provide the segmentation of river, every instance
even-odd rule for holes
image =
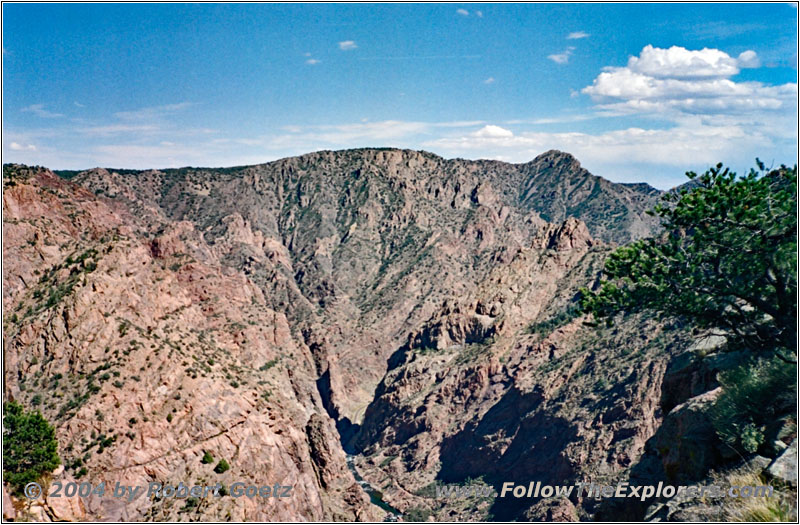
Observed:
[[[397,509],[385,502],[382,497],[382,492],[372,487],[370,483],[363,479],[355,467],[355,456],[347,454],[346,459],[347,466],[353,474],[356,481],[369,496],[371,502],[387,512],[384,522],[395,522],[400,521],[402,517],[402,513]]]

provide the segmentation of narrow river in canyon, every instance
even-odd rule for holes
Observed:
[[[385,502],[382,497],[382,493],[376,489],[359,474],[355,466],[355,456],[347,453],[346,458],[347,465],[353,474],[357,482],[370,498],[371,502],[387,512],[387,514],[384,519],[385,522],[398,522],[402,517],[402,513],[397,509]]]

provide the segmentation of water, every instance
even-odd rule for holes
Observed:
[[[355,456],[348,454],[346,460],[347,465],[353,474],[356,481],[369,496],[372,503],[378,506],[382,509],[388,512],[384,520],[386,522],[395,522],[402,518],[402,513],[398,510],[383,500],[381,492],[370,485],[370,483],[363,479],[358,472],[355,466]]]

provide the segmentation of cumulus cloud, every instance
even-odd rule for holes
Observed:
[[[673,119],[687,115],[709,115],[754,114],[765,111],[796,110],[797,84],[772,86],[757,82],[736,82],[730,78],[738,73],[742,67],[756,67],[759,59],[754,51],[746,51],[735,58],[720,50],[706,48],[695,52],[675,46],[665,50],[648,45],[642,51],[638,57],[631,57],[626,67],[609,67],[595,78],[591,86],[585,87],[581,92],[591,96],[600,109],[619,114],[654,114]]]
[[[561,53],[548,55],[547,58],[558,64],[564,64],[568,63],[569,59],[571,56],[575,48],[573,46],[569,46]]]
[[[320,60],[311,58],[311,59],[306,60],[305,63],[309,65],[316,65],[320,63]]]
[[[493,77],[489,77],[482,82],[485,84],[491,84],[495,82],[495,80]]]
[[[514,136],[512,131],[495,125],[486,125],[477,131],[471,134],[473,137],[494,139],[499,138],[510,138]]]
[[[64,117],[63,114],[51,112],[45,109],[44,104],[34,104],[29,106],[22,109],[21,112],[29,112],[41,118],[57,118]]]
[[[721,50],[705,48],[701,50],[689,50],[675,45],[667,49],[657,48],[647,44],[642,50],[638,57],[630,57],[627,66],[628,70],[655,78],[677,78],[684,79],[707,78],[725,78],[738,74],[740,65],[739,61]],[[756,55],[752,50],[742,53],[747,63],[752,63]]]
[[[567,39],[581,39],[586,38],[590,36],[589,34],[583,31],[578,31],[576,32],[572,32],[568,34]]]
[[[755,52],[751,50],[748,50],[741,53],[738,57],[737,62],[740,68],[756,68],[760,67],[761,63],[759,58]]]
[[[338,43],[340,50],[345,51],[347,51],[357,49],[358,45],[354,42],[356,41],[349,40],[345,40],[347,41],[342,41]]]
[[[456,13],[462,16],[469,16],[469,11],[466,10],[462,8],[456,10]]]
[[[482,18],[483,16],[483,12],[479,10],[475,12],[475,13],[478,18]]]

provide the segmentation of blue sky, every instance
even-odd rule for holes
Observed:
[[[552,147],[573,153],[590,171],[615,181],[646,181],[662,189],[683,182],[685,170],[702,170],[719,160],[745,171],[757,156],[769,164],[797,162],[797,10],[795,4],[312,4],[138,4],[3,4],[3,161],[39,164],[58,169],[80,169],[97,166],[136,168],[252,164],[321,149],[378,146],[421,148],[447,157],[490,158],[523,163]]]

